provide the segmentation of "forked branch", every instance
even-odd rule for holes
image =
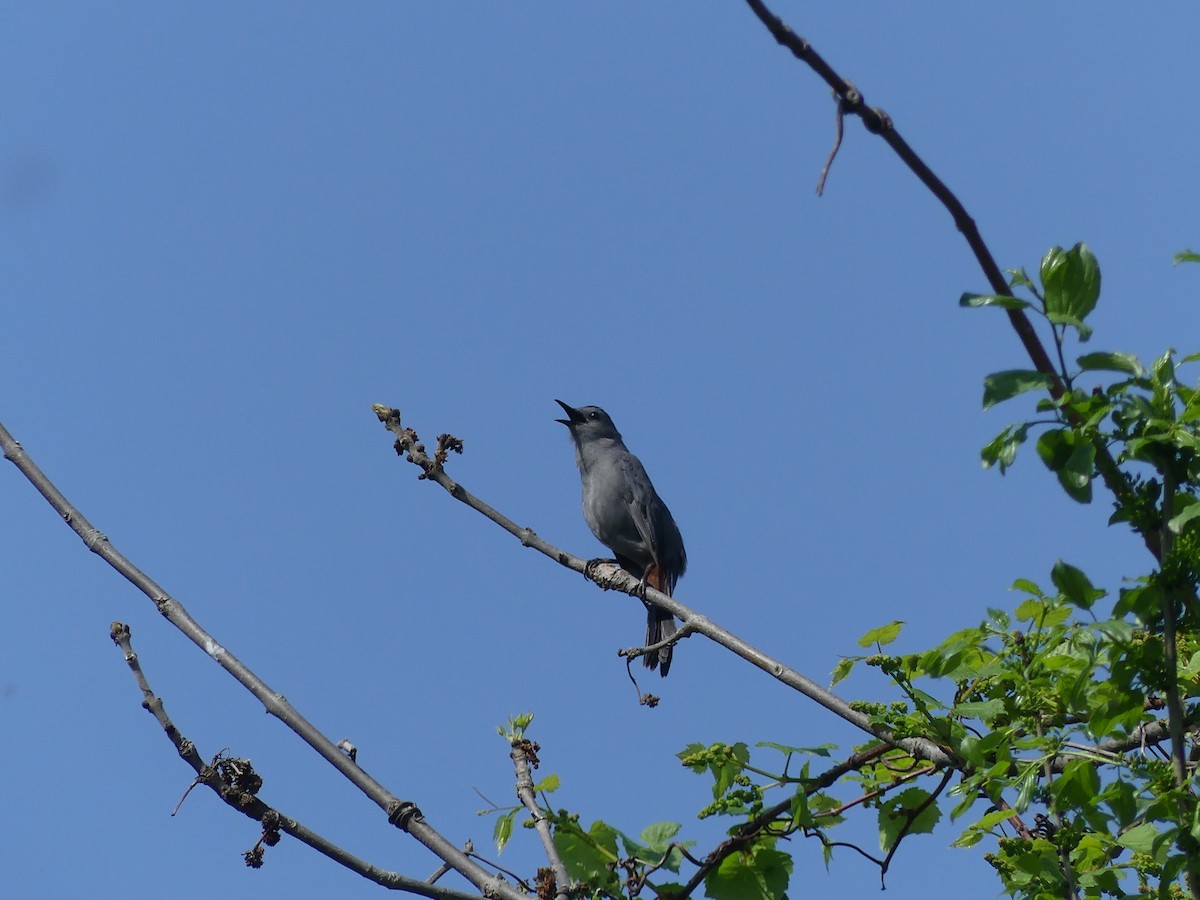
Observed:
[[[210,788],[232,809],[263,824],[264,836],[246,856],[248,866],[261,865],[263,844],[274,844],[281,830],[354,873],[386,888],[404,891],[440,900],[480,900],[480,895],[440,887],[377,867],[351,854],[300,823],[264,803],[257,795],[261,780],[243,765],[240,771],[229,763],[239,762],[219,755],[207,764],[194,743],[185,737],[168,715],[162,700],[152,690],[137,655],[132,649],[130,627],[115,621],[110,628],[110,637],[119,648],[142,694],[142,707],[152,714],[180,755],[197,774],[194,784],[203,784]]]

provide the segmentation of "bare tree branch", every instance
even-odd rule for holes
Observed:
[[[377,404],[372,408],[382,424],[396,436],[395,451],[422,469],[420,479],[432,481],[445,489],[451,496],[480,513],[520,540],[523,545],[537,550],[560,564],[590,578],[603,589],[613,589],[650,602],[680,618],[690,630],[706,637],[828,709],[863,731],[937,765],[958,767],[959,763],[948,751],[929,740],[917,738],[894,739],[886,730],[872,724],[868,716],[854,709],[844,700],[805,676],[759,650],[668,595],[645,585],[614,563],[594,564],[561,550],[541,538],[530,528],[520,526],[468,491],[443,471],[447,448],[462,452],[462,441],[445,434],[438,437],[438,449],[431,459],[414,430],[401,424],[400,410]]]
[[[455,869],[488,896],[517,900],[524,896],[514,888],[473,861],[428,824],[415,803],[399,799],[369,775],[299,713],[281,693],[273,690],[196,622],[182,605],[122,554],[68,501],[0,423],[0,448],[84,542],[86,546],[152,600],[162,615],[262,702],[267,712],[279,719],[387,813],[388,822],[407,832]]]
[[[240,783],[223,777],[221,763],[206,764],[193,742],[183,736],[166,712],[162,699],[154,693],[131,645],[131,631],[128,625],[115,621],[110,627],[110,636],[119,648],[143,695],[142,707],[153,715],[179,754],[197,774],[194,784],[203,784],[209,787],[232,809],[264,824],[264,836],[271,831],[283,831],[330,859],[362,877],[389,889],[405,891],[440,900],[480,900],[480,895],[439,887],[377,867],[355,856],[257,798],[257,785],[247,785],[244,776]],[[268,837],[265,843],[274,843]]]
[[[834,70],[812,47],[807,40],[797,35],[760,0],[744,0],[779,44],[786,48],[798,59],[806,64],[831,87],[839,103],[838,116],[848,112],[860,117],[868,131],[879,136],[943,205],[951,215],[957,229],[968,243],[993,292],[999,295],[1009,295],[1010,287],[981,235],[975,222],[961,202],[900,135],[889,116],[878,108],[869,107],[858,89]],[[1021,309],[1006,310],[1010,322],[1036,369],[1051,378],[1050,393],[1057,399],[1065,395],[1067,388],[1030,321]],[[1108,488],[1123,505],[1136,500],[1129,478],[1119,468],[1102,436],[1094,433],[1092,440],[1096,450],[1095,465]],[[1148,549],[1156,559],[1161,560],[1161,549],[1158,534],[1151,529],[1141,534]],[[1074,412],[1068,409],[1067,414],[1076,426],[1083,424]]]

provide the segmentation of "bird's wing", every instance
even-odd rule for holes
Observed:
[[[647,548],[656,566],[659,564],[658,544],[653,523],[653,515],[651,507],[658,500],[650,481],[639,461],[631,456],[622,461],[621,470],[625,486],[624,497],[630,516],[641,539]]]

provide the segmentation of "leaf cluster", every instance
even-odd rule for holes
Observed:
[[[998,840],[988,857],[1012,897],[1068,896],[1068,874],[1083,897],[1124,896],[1128,883],[1169,885],[1186,866],[1193,840],[1200,837],[1195,821],[1179,816],[1180,791],[1171,777],[1170,764],[1154,752],[1165,735],[1154,727],[1160,722],[1163,650],[1161,636],[1135,623],[1119,607],[1115,616],[1098,620],[1089,614],[1105,594],[1080,569],[1060,561],[1051,572],[1055,593],[1022,579],[1012,587],[1026,596],[1011,614],[994,608],[978,626],[960,631],[925,653],[853,657],[841,674],[860,662],[880,669],[909,696],[909,709],[880,708],[873,721],[897,734],[936,737],[960,762],[959,781],[948,793],[957,800],[949,811],[951,819],[975,814],[954,845],[969,848],[989,836]],[[1177,639],[1186,664],[1178,670],[1176,683],[1189,708],[1200,700],[1200,641],[1190,635]],[[881,631],[863,636],[871,644]],[[1188,621],[1200,633],[1200,621]]]
[[[1037,454],[1070,498],[1088,503],[1101,474],[1115,495],[1111,523],[1127,523],[1159,555],[1160,566],[1113,591],[1095,585],[1082,568],[1059,559],[1050,570],[1048,588],[1023,578],[1011,585],[1021,598],[1011,610],[988,608],[986,618],[922,652],[894,653],[904,623],[896,620],[862,635],[863,654],[842,659],[832,675],[835,685],[860,666],[875,670],[899,690],[902,700],[853,703],[877,737],[834,762],[832,745],[801,747],[772,742],[691,744],[678,753],[682,764],[711,783],[711,797],[696,817],[727,822],[726,840],[698,859],[674,822],[655,823],[634,837],[600,820],[585,828],[573,813],[551,809],[546,797],[558,780],[539,785],[559,852],[580,894],[609,898],[641,896],[647,888],[663,898],[688,896],[700,886],[716,900],[772,900],[786,896],[793,862],[780,843],[798,836],[815,840],[828,864],[837,848],[848,848],[879,866],[882,877],[903,841],[947,821],[960,823],[954,847],[982,847],[1008,895],[1015,898],[1177,896],[1182,881],[1200,885],[1200,615],[1200,432],[1200,390],[1180,377],[1180,368],[1200,358],[1167,351],[1151,363],[1117,351],[1087,352],[1067,366],[1067,337],[1086,343],[1100,292],[1100,266],[1085,244],[1053,249],[1042,259],[1037,285],[1023,270],[1011,272],[1010,286],[1031,296],[964,295],[961,305],[1036,312],[1050,330],[1058,357],[1057,371],[1007,370],[984,378],[984,408],[1037,390],[1036,417],[1009,425],[981,451],[984,464],[1005,471],[1035,431]],[[873,814],[878,834],[877,852],[840,838],[839,825]],[[908,737],[935,743],[952,763],[932,763],[906,749]],[[502,846],[520,809],[511,809],[496,836]],[[527,719],[501,731],[523,732]],[[689,879],[681,874],[685,862],[696,870]]]

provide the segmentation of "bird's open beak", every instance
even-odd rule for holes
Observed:
[[[585,417],[576,409],[559,400],[555,400],[565,412],[569,418],[565,419],[556,419],[555,421],[559,422],[569,427],[584,421]]]

